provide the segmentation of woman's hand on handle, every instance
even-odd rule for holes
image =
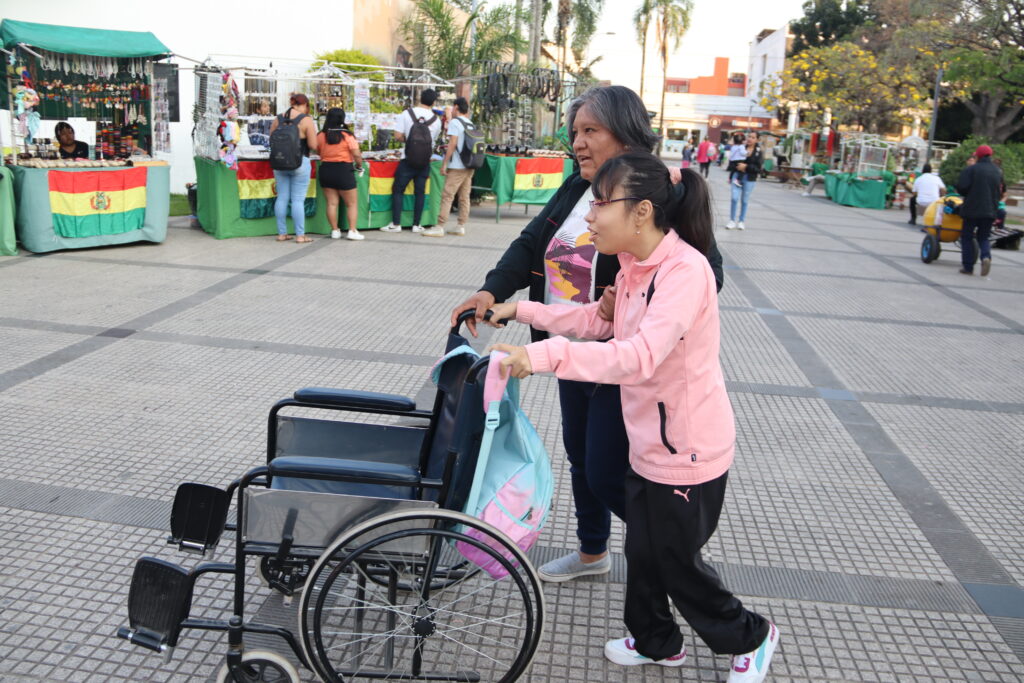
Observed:
[[[508,302],[504,303],[496,304],[490,307],[491,316],[483,322],[495,328],[502,328],[509,320],[515,320],[517,312],[517,302]]]
[[[599,301],[599,305],[598,314],[600,318],[609,322],[614,322],[614,310],[616,298],[616,290],[615,286],[607,286]]]
[[[488,350],[494,350],[508,353],[509,355],[500,361],[501,373],[502,378],[508,377],[510,372],[512,377],[523,379],[533,374],[532,366],[528,355],[524,346],[517,346],[506,344],[493,344]]]
[[[451,314],[451,326],[454,327],[457,323],[459,314],[467,310],[474,310],[475,314],[474,318],[466,321],[466,327],[474,337],[478,337],[477,326],[477,322],[482,321],[486,311],[494,305],[495,299],[491,293],[486,291],[478,291],[463,302],[454,308]]]

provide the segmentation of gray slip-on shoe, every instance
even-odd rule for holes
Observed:
[[[564,582],[585,576],[605,574],[611,572],[611,559],[609,554],[597,561],[590,563],[585,563],[581,560],[578,552],[574,551],[566,555],[550,561],[539,568],[538,573],[541,579],[547,582]]]

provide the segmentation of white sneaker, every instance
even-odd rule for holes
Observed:
[[[338,229],[333,229],[331,233],[331,238],[334,239],[340,239],[341,237],[341,231]]]
[[[607,659],[614,663],[625,666],[652,664],[669,667],[683,666],[687,655],[685,647],[676,655],[660,660],[654,660],[644,656],[636,651],[634,638],[626,638],[608,641],[605,645],[604,652]]]
[[[611,555],[606,555],[601,559],[591,563],[584,563],[576,550],[557,558],[541,566],[538,570],[538,574],[543,581],[556,583],[568,581],[583,576],[605,574],[611,572]]]
[[[445,233],[444,227],[436,226],[428,229],[422,230],[421,236],[434,237],[444,237]]]
[[[412,232],[415,233],[422,233],[424,230],[423,226],[415,225],[412,228]]]
[[[772,656],[778,644],[780,635],[778,629],[773,623],[769,622],[769,634],[757,649],[750,653],[733,656],[728,683],[761,683],[766,677]]]
[[[737,223],[736,227],[740,230],[744,230],[745,228],[744,222],[742,221],[741,221]]]
[[[466,234],[465,228],[461,226],[455,227],[457,228],[447,230],[447,234],[458,236],[465,236]]]
[[[365,239],[364,235],[357,231],[348,231],[346,235],[346,239],[354,241],[359,241]]]
[[[735,221],[731,220],[729,221],[728,221],[726,225],[726,229],[732,229],[736,228],[736,224]]]
[[[809,192],[803,192],[801,196],[802,196],[806,197],[811,196]]]
[[[382,226],[380,229],[381,232],[401,232],[401,227],[394,224],[388,224],[390,225]]]

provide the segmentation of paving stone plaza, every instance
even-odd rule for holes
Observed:
[[[1024,360],[1024,254],[996,249],[989,279],[959,275],[959,254],[947,252],[928,266],[917,257],[922,235],[906,224],[905,212],[851,209],[768,182],[757,182],[745,231],[717,229],[727,273],[721,296],[722,362],[737,420],[738,445],[721,525],[706,551],[732,590],[780,626],[782,638],[769,681],[1024,681]],[[442,352],[449,310],[475,288],[524,224],[523,207],[505,208],[496,224],[493,204],[474,208],[467,236],[435,239],[370,231],[364,243],[318,239],[308,246],[257,238],[218,241],[176,218],[164,244],[0,257],[0,681],[199,681],[213,679],[227,645],[224,635],[187,631],[169,662],[113,636],[127,620],[125,604],[134,560],[145,554],[194,565],[164,541],[174,489],[183,480],[222,485],[265,460],[266,414],[272,403],[307,385],[402,393],[429,407],[428,370]],[[550,619],[529,681],[724,681],[729,662],[686,633],[690,658],[681,669],[615,667],[601,655],[604,640],[624,635],[622,527],[617,525],[612,574],[545,587]],[[557,482],[554,514],[532,555],[538,564],[575,547],[574,522],[554,378],[542,375],[524,381],[524,404],[552,454]],[[227,618],[230,582],[214,577],[197,585],[192,615]],[[287,611],[252,579],[249,614],[282,615]],[[719,226],[729,218],[725,172],[711,170]],[[525,328],[512,327],[481,338],[524,342]],[[231,542],[224,541],[216,559],[229,560]]]

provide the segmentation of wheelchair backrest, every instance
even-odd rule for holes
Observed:
[[[454,450],[459,456],[456,461],[445,500],[439,501],[442,507],[461,510],[468,495],[483,429],[482,391],[487,359],[482,359],[470,349],[465,339],[457,335],[450,335],[448,353],[457,348],[466,348],[471,352],[447,356],[435,369],[437,392],[433,411],[434,415],[424,447],[421,469],[425,477],[442,479],[449,453]],[[427,491],[425,497],[437,500],[437,494]]]

